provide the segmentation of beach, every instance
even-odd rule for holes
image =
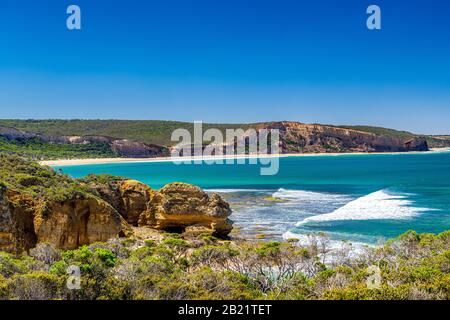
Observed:
[[[150,162],[164,162],[181,161],[210,160],[233,159],[243,159],[241,158],[250,159],[259,158],[282,157],[305,157],[328,156],[368,155],[386,155],[409,154],[423,154],[441,152],[446,152],[450,151],[450,148],[434,148],[429,151],[394,152],[372,152],[336,153],[304,153],[272,154],[246,155],[228,155],[199,157],[187,157],[179,158],[163,157],[141,158],[101,158],[79,159],[69,159],[47,160],[38,162],[42,165],[53,166],[60,166],[104,164],[119,163]]]

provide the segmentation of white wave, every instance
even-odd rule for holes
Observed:
[[[267,192],[270,190],[252,189],[205,189],[203,190],[207,192],[224,193],[231,193],[248,192]]]
[[[425,208],[412,207],[412,201],[407,198],[407,195],[394,194],[390,194],[385,190],[381,190],[359,198],[348,203],[331,213],[330,213],[309,217],[297,223],[297,226],[310,222],[338,221],[343,220],[369,220],[392,219],[406,219],[414,217],[425,211],[429,211],[431,209]]]
[[[333,201],[343,199],[348,199],[348,196],[339,194],[323,193],[310,191],[300,190],[290,190],[281,188],[272,195],[275,198],[290,200],[301,201]]]

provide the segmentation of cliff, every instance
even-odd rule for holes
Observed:
[[[428,146],[427,141],[423,138],[417,137],[406,139],[394,136],[380,135],[356,130],[337,127],[312,124],[304,124],[296,122],[277,122],[267,125],[260,125],[259,128],[276,129],[280,130],[281,150],[282,153],[314,153],[337,152],[396,152],[419,151],[428,151]]]
[[[27,251],[40,243],[45,242],[62,249],[73,249],[83,245],[105,241],[112,238],[130,236],[133,232],[133,227],[144,227],[162,230],[190,233],[209,233],[223,238],[233,229],[228,217],[231,213],[229,205],[216,194],[210,196],[197,187],[182,183],[172,183],[157,191],[140,182],[111,176],[90,176],[79,181],[55,172],[51,168],[42,167],[33,162],[13,156],[0,155],[0,250],[15,252]]]
[[[209,233],[221,237],[227,236],[232,231],[232,223],[228,218],[231,213],[230,206],[217,194],[209,195],[198,187],[184,183],[171,183],[157,191],[138,181],[114,178],[106,184],[95,181],[96,175],[87,178],[86,182],[97,192],[101,198],[111,204],[131,226],[140,227],[145,226],[160,230],[173,230],[178,232],[197,233]]]
[[[12,124],[22,125],[23,129],[1,126],[2,121],[0,119],[0,137],[20,145],[16,148],[11,148],[11,153],[19,153],[24,150],[28,152],[24,157],[30,154],[30,143],[37,141],[44,145],[36,146],[35,152],[31,154],[32,158],[70,158],[115,157],[142,158],[149,157],[166,157],[170,155],[170,150],[175,142],[170,141],[171,132],[178,128],[186,128],[192,132],[192,124],[156,121],[147,122],[143,121],[89,121],[79,120],[67,121],[57,120],[49,122],[44,121],[36,121],[22,122],[12,121]],[[251,129],[280,129],[280,148],[282,153],[313,153],[336,152],[390,152],[427,151],[430,147],[437,147],[450,146],[450,140],[444,137],[420,136],[410,133],[388,129],[363,126],[355,127],[341,127],[286,121],[239,125],[204,124],[202,129],[217,128],[223,132],[228,128],[233,129],[241,128],[248,133],[236,139],[247,139],[251,134]],[[62,152],[53,152],[55,146],[65,147]],[[108,136],[103,133],[115,134],[115,138]],[[48,152],[44,151],[48,145],[52,146]],[[28,147],[22,150],[20,144],[24,144]],[[160,144],[149,143],[149,141],[159,141]],[[62,126],[67,126],[68,130],[63,130]],[[56,135],[61,132],[67,132],[63,135]],[[71,129],[76,123],[77,129]]]
[[[126,139],[114,138],[106,136],[96,135],[89,135],[77,136],[63,135],[59,136],[42,134],[33,132],[28,132],[12,128],[4,127],[0,126],[0,137],[6,138],[7,140],[25,142],[30,141],[38,141],[45,144],[62,145],[62,144],[67,145],[81,146],[92,145],[95,149],[97,143],[107,145],[111,152],[111,153],[121,157],[135,158],[158,157],[169,156],[168,149],[165,147]]]

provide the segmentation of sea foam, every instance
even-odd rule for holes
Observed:
[[[267,192],[270,190],[254,189],[204,189],[205,192],[225,193],[235,193],[252,192]]]
[[[350,202],[330,213],[309,217],[297,223],[297,226],[303,225],[309,222],[323,222],[330,221],[353,220],[370,220],[393,219],[406,219],[414,217],[423,212],[431,210],[432,209],[425,208],[413,207],[413,202],[408,199],[408,195],[402,194],[391,194],[385,189],[383,189],[359,198]]]
[[[275,198],[290,200],[295,201],[331,201],[348,199],[348,196],[340,194],[336,194],[317,192],[301,190],[293,190],[280,188],[280,189],[271,195]]]

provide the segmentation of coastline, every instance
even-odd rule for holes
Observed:
[[[289,157],[311,157],[334,156],[365,155],[390,155],[413,154],[425,154],[445,152],[450,152],[450,148],[434,148],[427,151],[395,152],[372,152],[374,153],[360,152],[334,153],[320,153],[272,154],[248,155],[233,155],[229,156],[225,155],[220,156],[198,157],[192,157],[178,158],[176,161],[213,160],[230,159],[240,159],[269,158],[276,157],[280,158]],[[103,164],[126,163],[132,163],[165,162],[171,162],[175,161],[170,157],[155,157],[151,158],[101,158],[79,159],[64,159],[39,161],[39,164],[49,166],[71,166],[86,165]]]

